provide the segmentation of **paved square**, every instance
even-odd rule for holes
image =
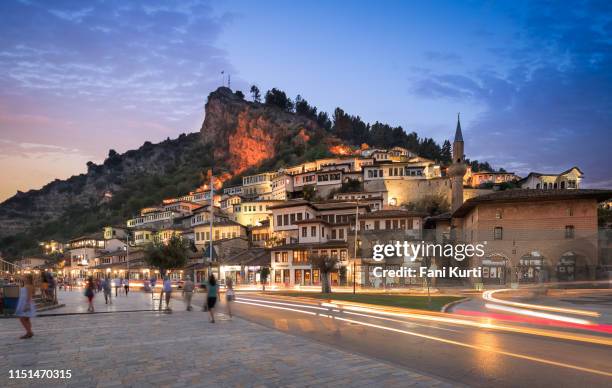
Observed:
[[[337,350],[325,345],[266,328],[237,318],[230,320],[220,312],[216,324],[208,323],[208,316],[197,308],[192,312],[185,312],[182,300],[173,300],[174,312],[170,314],[148,311],[118,312],[122,310],[151,309],[151,295],[135,292],[127,297],[119,295],[112,306],[106,306],[100,294],[96,298],[96,311],[112,311],[98,314],[76,314],[87,307],[80,292],[60,293],[60,297],[67,307],[49,312],[72,314],[37,318],[33,321],[35,336],[29,340],[17,339],[23,333],[17,319],[0,319],[0,386],[64,386],[87,387],[134,386],[138,387],[161,386],[238,386],[242,387],[261,386],[325,386],[334,385],[357,386],[449,386],[444,382],[361,356]],[[9,379],[9,369],[70,369],[73,377],[68,380]]]

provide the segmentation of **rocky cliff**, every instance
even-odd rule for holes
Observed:
[[[206,106],[206,114],[201,133],[204,143],[212,145],[214,150],[214,158],[216,162],[226,165],[232,174],[239,174],[250,168],[258,167],[266,160],[273,159],[283,152],[283,147],[299,149],[306,146],[316,135],[319,140],[325,139],[329,142],[333,142],[332,138],[322,133],[323,131],[316,122],[308,118],[284,111],[276,107],[254,102],[248,102],[225,87],[221,87],[210,94]]]

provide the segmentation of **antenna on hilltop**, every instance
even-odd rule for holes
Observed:
[[[230,86],[231,84],[230,75],[228,72],[228,88],[232,89],[231,88]]]

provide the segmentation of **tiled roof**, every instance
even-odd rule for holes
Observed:
[[[292,249],[297,249],[304,250],[315,249],[338,248],[344,248],[348,247],[348,242],[341,240],[332,240],[322,243],[295,243],[278,246],[271,248],[270,250],[274,251]]]
[[[293,224],[303,224],[320,223],[329,224],[329,222],[320,218],[313,218],[309,219],[305,219],[293,222],[295,223]]]
[[[548,189],[511,189],[478,196],[470,199],[465,202],[453,213],[453,217],[462,217],[479,204],[511,202],[533,202],[563,200],[584,199],[594,199],[600,202],[612,198],[612,190],[580,189],[558,189],[552,190]]]
[[[422,217],[426,216],[426,212],[404,210],[399,209],[395,210],[382,210],[376,211],[362,215],[360,215],[360,219],[367,219],[388,218],[392,218],[415,217]]]

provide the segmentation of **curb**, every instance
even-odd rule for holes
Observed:
[[[452,302],[450,302],[448,303],[443,306],[442,307],[440,311],[444,313],[448,313],[448,310],[456,305],[460,303],[466,302],[472,299],[468,297],[466,297]]]

